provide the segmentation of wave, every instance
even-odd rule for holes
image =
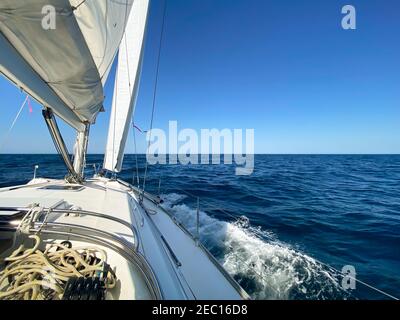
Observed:
[[[340,286],[340,275],[320,263],[311,257],[294,249],[290,245],[280,242],[273,233],[245,224],[240,220],[233,222],[223,221],[210,216],[204,212],[200,212],[200,240],[210,252],[214,255],[233,278],[250,294],[253,299],[267,299],[271,300],[280,299],[346,299],[351,296]],[[163,206],[173,214],[191,233],[196,234],[196,215],[197,211],[182,202],[187,196],[174,193],[161,196],[164,201]]]

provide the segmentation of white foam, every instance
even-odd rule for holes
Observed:
[[[202,243],[211,251],[230,274],[251,294],[254,299],[320,299],[345,298],[346,294],[341,288],[335,274],[325,268],[314,259],[292,248],[286,244],[279,242],[273,234],[251,226],[245,230],[237,223],[226,222],[211,217],[204,212],[200,212],[200,238]],[[187,197],[177,194],[162,195],[164,202],[164,207],[170,211],[189,231],[195,234],[196,230],[196,210],[189,207],[185,204],[179,204]]]

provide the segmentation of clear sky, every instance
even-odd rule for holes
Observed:
[[[400,2],[396,0],[222,0],[168,0],[164,41],[162,51],[159,85],[155,117],[155,128],[167,128],[169,120],[177,120],[180,128],[232,128],[254,128],[256,137],[255,146],[257,153],[400,153]],[[138,126],[147,129],[149,125],[162,13],[162,1],[152,1],[143,72],[135,121]],[[0,153],[51,153],[55,151],[41,115],[40,106],[33,103],[34,112],[29,115],[28,108],[24,110],[13,131],[1,148]],[[0,77],[0,146],[25,96]],[[107,99],[105,103],[106,112],[101,114],[91,132],[89,153],[103,153],[106,141],[114,72],[105,90]],[[341,25],[341,7],[351,3],[357,10],[357,30],[342,30]],[[72,150],[73,132],[66,125],[60,125]],[[139,151],[144,153],[144,136],[139,136]],[[128,142],[128,152],[134,152],[131,138]]]

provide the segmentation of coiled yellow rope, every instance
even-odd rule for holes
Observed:
[[[30,249],[24,250],[23,244],[7,258],[4,260],[10,263],[4,270],[0,272],[0,300],[32,300],[55,299],[61,299],[64,292],[66,282],[72,277],[93,277],[103,271],[107,257],[105,251],[98,248],[90,247],[78,247],[73,249],[59,244],[52,244],[43,252],[38,249],[42,240],[36,235],[32,235],[28,237],[35,240],[35,245]],[[106,282],[106,288],[110,289],[114,287],[116,283],[115,276],[108,272]]]

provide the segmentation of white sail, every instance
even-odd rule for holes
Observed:
[[[117,172],[121,171],[126,142],[130,127],[131,121],[135,106],[139,83],[140,74],[146,24],[149,5],[149,0],[135,0],[127,24],[125,33],[120,46],[118,60],[118,65],[115,82],[112,112],[111,113],[107,144],[105,153],[104,168],[110,171]]]
[[[106,81],[113,62],[122,38],[134,0],[106,0],[86,1],[82,4],[82,0],[69,0],[72,6],[77,8],[74,12],[75,16],[92,56],[104,85]]]
[[[0,37],[7,47],[7,53],[0,57],[0,72],[17,85],[22,88],[47,107],[52,108],[55,113],[79,131],[85,130],[82,123],[93,123],[98,113],[103,107],[104,96],[103,87],[122,38],[132,5],[132,0],[100,0],[92,1],[70,0],[1,0],[0,5]]]

